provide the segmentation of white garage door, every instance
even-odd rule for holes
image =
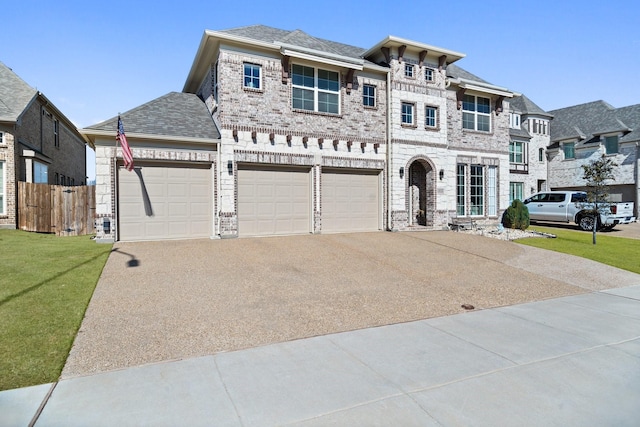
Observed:
[[[311,229],[310,169],[256,168],[245,168],[239,167],[238,172],[238,232],[240,236],[280,235],[309,233]]]
[[[210,165],[202,166],[175,166],[143,165],[135,166],[134,171],[129,172],[122,168],[119,169],[118,205],[119,227],[120,225],[119,239],[123,241],[176,239],[185,238],[203,238],[211,236],[212,190],[212,175]]]
[[[379,171],[373,171],[369,173],[332,170],[323,170],[322,179],[321,207],[322,211],[322,232],[338,232],[375,231],[379,229],[380,207],[379,200]]]

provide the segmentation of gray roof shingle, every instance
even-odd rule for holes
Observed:
[[[518,112],[522,114],[536,115],[549,117],[553,117],[553,115],[545,111],[523,94],[519,96],[516,96],[509,100],[510,106],[511,109]]]
[[[607,133],[620,132],[628,133],[631,129],[628,124],[622,121],[622,116],[619,111],[606,102],[600,100],[592,102],[550,111],[554,118],[550,127],[551,141],[554,142],[550,147],[558,146],[557,142],[563,140],[576,138],[582,140],[581,144],[587,144],[599,140],[599,135]]]
[[[289,31],[275,28],[263,25],[248,26],[219,31],[217,32],[230,34],[269,43],[275,43],[279,42],[298,46],[316,50],[323,52],[341,55],[354,58],[361,58],[366,50],[362,48],[319,38],[314,37],[300,30]]]
[[[209,139],[220,139],[220,134],[204,102],[194,94],[171,92],[163,96],[121,114],[126,134],[133,133],[164,136]],[[117,116],[110,119],[94,125],[86,127],[87,130],[113,131],[115,136],[117,125]]]
[[[38,91],[30,86],[18,76],[8,67],[4,63],[0,62],[0,121],[11,122],[16,122],[32,100],[38,95]]]
[[[458,78],[462,78],[473,81],[486,84],[492,84],[488,82],[460,67],[454,64],[449,64],[446,69],[447,75],[449,77]]]

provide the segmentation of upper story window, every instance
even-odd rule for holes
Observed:
[[[429,128],[436,128],[438,123],[437,112],[438,111],[437,107],[427,106],[425,108],[425,126]]]
[[[406,77],[414,78],[414,66],[411,64],[405,64],[404,71]]]
[[[375,86],[366,84],[364,85],[363,86],[363,105],[367,107],[375,107]]]
[[[490,122],[491,124],[490,107],[490,99],[478,96],[468,95],[464,95],[463,100],[463,128],[465,129],[489,132],[491,129]]]
[[[530,128],[532,132],[532,133],[546,135],[548,134],[548,122],[545,120],[535,119],[531,119],[532,124],[531,124]]]
[[[59,122],[58,120],[54,120],[54,145],[55,147],[59,147]]]
[[[539,162],[544,162],[545,158],[544,152],[544,148],[539,148],[538,151],[538,158]]]
[[[4,139],[4,135],[3,132],[0,132],[0,145],[4,144],[5,143]]]
[[[262,89],[262,79],[261,66],[259,65],[248,63],[244,63],[243,72],[243,88]]]
[[[524,142],[520,141],[511,141],[509,148],[509,159],[510,163],[514,163],[523,164],[525,159],[524,154]]]
[[[413,125],[414,123],[414,104],[405,102],[402,102],[401,107],[401,123],[404,125]]]
[[[340,114],[340,82],[338,72],[320,69],[294,64],[292,67],[292,81],[293,89],[292,98],[293,108],[297,109],[335,114]]]
[[[520,129],[521,122],[521,118],[520,114],[514,113],[510,113],[510,128],[516,129]]]
[[[426,68],[425,66],[425,80],[428,82],[433,82],[434,80],[434,70],[430,68]]]
[[[605,152],[607,154],[615,154],[619,152],[619,139],[617,135],[613,136],[607,136],[604,138]]]
[[[562,147],[565,159],[575,159],[575,143],[573,142],[562,143]]]

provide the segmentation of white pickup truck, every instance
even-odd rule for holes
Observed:
[[[594,219],[590,211],[591,204],[587,203],[587,193],[578,191],[548,191],[535,194],[523,201],[529,212],[530,221],[574,222],[584,230],[593,230]],[[618,224],[627,224],[635,221],[633,214],[634,206],[633,202],[610,203],[608,213],[601,213],[598,228],[611,229]]]

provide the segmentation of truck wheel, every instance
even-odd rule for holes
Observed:
[[[578,224],[582,230],[587,231],[592,231],[594,226],[594,221],[593,217],[589,216],[583,216],[579,219]]]

